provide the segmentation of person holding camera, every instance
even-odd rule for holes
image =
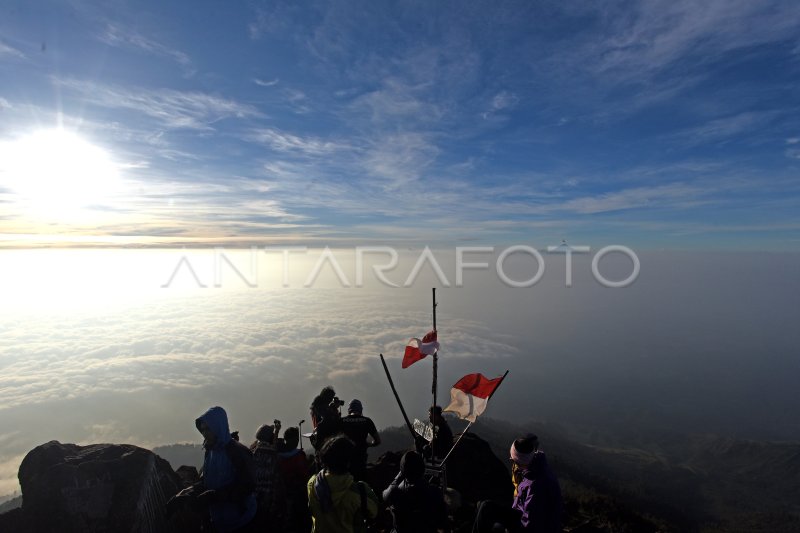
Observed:
[[[449,526],[446,507],[441,490],[431,486],[424,479],[425,466],[422,456],[414,450],[404,453],[400,463],[400,471],[396,477],[383,492],[383,500],[390,508],[393,518],[393,533],[434,533],[441,530],[447,531]]]
[[[325,387],[320,394],[311,405],[312,422],[315,422],[314,433],[311,437],[311,443],[317,451],[321,450],[326,440],[342,432],[342,416],[340,410],[345,403],[337,397],[332,387]],[[328,398],[331,400],[325,405],[322,403]]]

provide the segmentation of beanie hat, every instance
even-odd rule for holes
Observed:
[[[512,443],[510,451],[510,457],[512,461],[520,465],[526,466],[531,463],[538,448],[538,436],[531,434],[529,434],[524,437],[516,440]]]
[[[354,399],[349,403],[348,408],[348,413],[362,413],[363,411],[363,407],[361,402],[358,399]]]

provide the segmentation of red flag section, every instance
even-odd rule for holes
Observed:
[[[469,374],[461,378],[453,387],[473,396],[480,398],[488,399],[502,381],[502,377],[491,379],[487,378],[478,372],[474,374]]]
[[[491,379],[487,378],[479,373],[465,375],[455,384],[451,390],[451,402],[443,411],[456,413],[460,418],[475,422],[476,418],[485,411],[490,397],[504,379],[502,377]]]
[[[405,368],[429,355],[435,354],[439,347],[437,340],[437,333],[435,330],[427,333],[422,340],[415,338],[410,339],[406,346],[401,367]]]

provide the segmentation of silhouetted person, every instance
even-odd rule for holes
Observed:
[[[371,520],[375,518],[378,509],[377,498],[372,490],[366,483],[354,480],[348,470],[354,447],[353,443],[341,434],[329,439],[320,451],[323,469],[309,479],[307,486],[308,501],[313,520],[312,533],[352,533],[356,530],[361,530],[365,520]]]
[[[362,404],[359,400],[355,399],[348,404],[348,416],[341,419],[341,427],[342,433],[350,439],[355,444],[355,449],[351,464],[350,471],[356,480],[363,480],[366,470],[368,455],[367,448],[380,445],[381,440],[375,425],[371,419],[363,415],[363,408]],[[367,441],[368,436],[372,438],[372,442]]]
[[[446,507],[441,490],[431,486],[424,480],[424,461],[421,455],[414,451],[410,451],[405,453],[401,459],[400,472],[383,493],[383,501],[390,506],[393,517],[393,533],[434,533],[438,530],[448,528]]]
[[[201,479],[198,483],[182,491],[168,502],[167,509],[168,515],[185,504],[201,513],[206,513],[215,531],[222,533],[231,532],[251,522],[256,512],[255,477],[255,470],[252,456],[248,448],[232,438],[226,413],[222,407],[212,407],[194,422],[204,438],[203,446],[205,450]]]
[[[315,450],[319,451],[322,447],[327,439],[341,432],[341,416],[340,409],[343,403],[335,394],[333,388],[328,386],[322,389],[320,395],[316,397],[312,403],[311,410],[312,422],[315,428],[310,440]],[[327,404],[323,403],[328,400]]]
[[[307,492],[307,483],[310,475],[307,455],[302,450],[297,448],[299,441],[299,428],[290,426],[285,432],[278,449],[278,468],[279,476],[285,489],[286,501],[286,511],[282,532],[305,533],[311,529],[311,519],[308,507]]]
[[[278,453],[275,446],[275,433],[280,428],[279,421],[274,421],[278,424],[273,425],[263,424],[256,433],[256,440],[251,444],[250,449],[255,464],[256,480],[256,492],[258,504],[258,509],[255,522],[260,530],[273,531],[282,523],[281,515],[284,509],[283,502],[284,496],[278,470]]]

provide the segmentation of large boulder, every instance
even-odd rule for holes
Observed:
[[[27,454],[18,470],[23,499],[21,522],[24,526],[20,531],[43,532],[47,531],[74,532],[113,532],[152,533],[172,530],[164,515],[166,501],[181,489],[181,481],[167,462],[148,450],[131,445],[101,444],[82,446],[51,441],[36,448]]]
[[[511,504],[514,490],[509,471],[505,463],[498,458],[492,451],[489,443],[473,433],[467,432],[451,454],[446,463],[447,484],[458,491],[466,504],[475,504],[482,500],[494,500]]]

